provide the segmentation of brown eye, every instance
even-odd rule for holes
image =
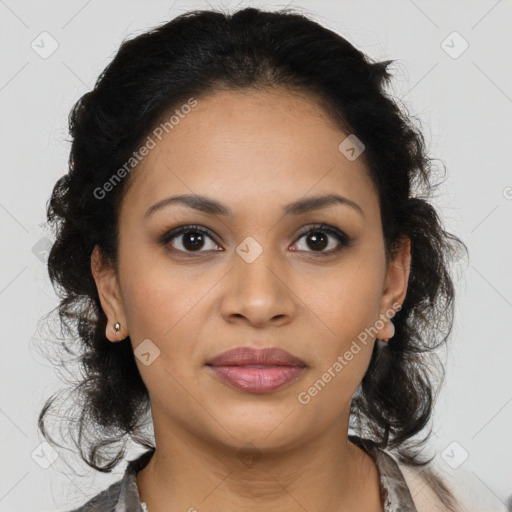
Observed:
[[[182,237],[182,243],[183,247],[187,250],[192,250],[192,251],[200,249],[204,246],[205,241],[202,233],[190,231],[181,235]]]
[[[174,251],[187,253],[198,252],[206,252],[201,250],[206,246],[206,250],[220,250],[215,248],[218,247],[209,231],[195,226],[183,226],[165,234],[160,243],[165,246],[171,246],[170,249]],[[209,240],[213,242],[208,248],[208,242]],[[170,243],[176,240],[177,240],[177,243]]]
[[[306,252],[316,252],[322,254],[330,254],[339,251],[344,247],[350,245],[350,238],[344,233],[338,229],[330,226],[319,225],[311,228],[302,233],[298,240],[305,239]],[[324,250],[328,247],[331,247],[327,250]]]
[[[314,250],[323,250],[329,244],[328,236],[321,232],[315,231],[316,232],[311,232],[306,235],[306,242],[308,246]]]

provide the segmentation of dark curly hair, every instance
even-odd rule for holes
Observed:
[[[56,309],[64,334],[60,351],[78,365],[81,380],[71,379],[71,386],[48,398],[39,416],[39,428],[47,440],[57,445],[45,427],[45,418],[63,392],[70,390],[76,411],[65,424],[84,461],[97,471],[110,472],[123,458],[128,440],[153,448],[151,437],[142,435],[150,407],[148,392],[137,368],[130,342],[109,343],[104,333],[107,322],[90,268],[93,248],[98,244],[103,258],[117,269],[118,219],[119,207],[132,175],[121,180],[100,200],[97,191],[127,162],[164,115],[191,97],[199,98],[223,90],[285,87],[292,93],[306,93],[317,99],[344,132],[354,134],[366,145],[363,155],[378,192],[388,262],[405,236],[411,239],[411,268],[406,299],[394,318],[396,333],[387,347],[375,344],[369,367],[351,403],[351,427],[369,442],[393,451],[401,462],[421,467],[431,461],[420,458],[420,448],[432,432],[413,440],[429,424],[438,386],[444,378],[444,368],[434,350],[446,342],[452,330],[454,287],[447,265],[466,244],[445,230],[435,209],[429,202],[435,188],[433,159],[427,156],[425,140],[405,108],[383,90],[391,76],[387,68],[395,61],[374,62],[342,37],[300,13],[287,9],[271,12],[248,7],[230,14],[221,11],[199,10],[188,12],[122,43],[114,58],[100,75],[93,89],[78,100],[70,112],[69,125],[72,141],[68,172],[57,181],[47,206],[47,219],[56,237],[48,258],[49,277],[61,300]],[[440,482],[437,489],[448,501],[450,492]]]

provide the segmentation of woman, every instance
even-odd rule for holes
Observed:
[[[448,340],[452,324],[454,288],[447,266],[465,244],[445,230],[429,199],[434,174],[421,133],[384,91],[390,62],[373,62],[342,37],[300,14],[245,8],[231,15],[212,11],[188,12],[123,44],[94,87],[77,102],[69,118],[72,141],[69,172],[57,181],[48,208],[48,219],[58,233],[48,261],[50,277],[61,290],[60,318],[70,333],[76,333],[77,348],[65,347],[81,361],[81,377],[73,391],[77,418],[68,427],[85,463],[99,471],[109,472],[123,459],[129,438],[148,450],[128,464],[123,478],[76,510],[157,511],[177,510],[279,510],[407,511],[466,510],[428,463],[432,458],[420,453],[442,371],[433,351]],[[52,397],[41,412],[38,425],[49,441],[45,420],[55,401]],[[148,424],[154,428],[154,437],[143,432]]]

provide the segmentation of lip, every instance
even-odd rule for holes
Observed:
[[[212,366],[244,366],[248,365],[281,366],[292,366],[305,367],[306,365],[301,359],[293,355],[282,349],[275,347],[260,349],[256,349],[249,347],[237,347],[237,348],[226,351],[209,360],[206,364]]]
[[[306,364],[299,358],[279,348],[256,349],[249,347],[239,347],[222,353],[205,363],[215,375],[235,388],[251,393],[269,393],[275,391],[296,380],[306,371]]]

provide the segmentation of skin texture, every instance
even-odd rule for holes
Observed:
[[[298,401],[298,394],[308,389],[348,349],[360,333],[374,325],[385,312],[405,299],[410,268],[410,247],[407,239],[397,257],[386,266],[378,197],[362,157],[350,162],[337,148],[347,135],[331,122],[314,98],[280,89],[258,91],[222,91],[198,100],[198,105],[163,138],[130,175],[130,184],[120,210],[119,273],[102,263],[98,250],[93,251],[91,267],[108,320],[107,338],[116,343],[129,336],[134,349],[147,338],[160,350],[160,355],[147,367],[136,357],[137,365],[150,394],[157,450],[147,467],[136,475],[140,493],[150,512],[185,510],[301,511],[306,510],[381,511],[377,470],[371,458],[347,440],[350,400],[366,372],[376,337],[387,338],[394,334],[388,321],[306,406]],[[297,380],[270,394],[252,394],[232,388],[212,375],[205,363],[213,356],[237,346],[280,347],[304,360],[308,370]],[[233,217],[207,214],[175,203],[144,218],[147,209],[160,200],[176,194],[199,194],[218,200],[233,210]],[[341,203],[296,216],[282,214],[282,206],[300,198],[336,193],[355,201],[365,214]],[[164,246],[158,242],[170,229],[191,224],[210,229],[215,237],[205,236],[202,247],[190,250],[190,235],[178,235]],[[321,247],[299,231],[319,223],[337,227],[353,240],[349,247],[324,230],[325,242]],[[256,240],[263,252],[250,264],[235,251],[247,236]],[[248,465],[241,460],[242,448],[249,442],[256,447],[259,459]],[[119,322],[122,328],[116,335],[111,326]]]

